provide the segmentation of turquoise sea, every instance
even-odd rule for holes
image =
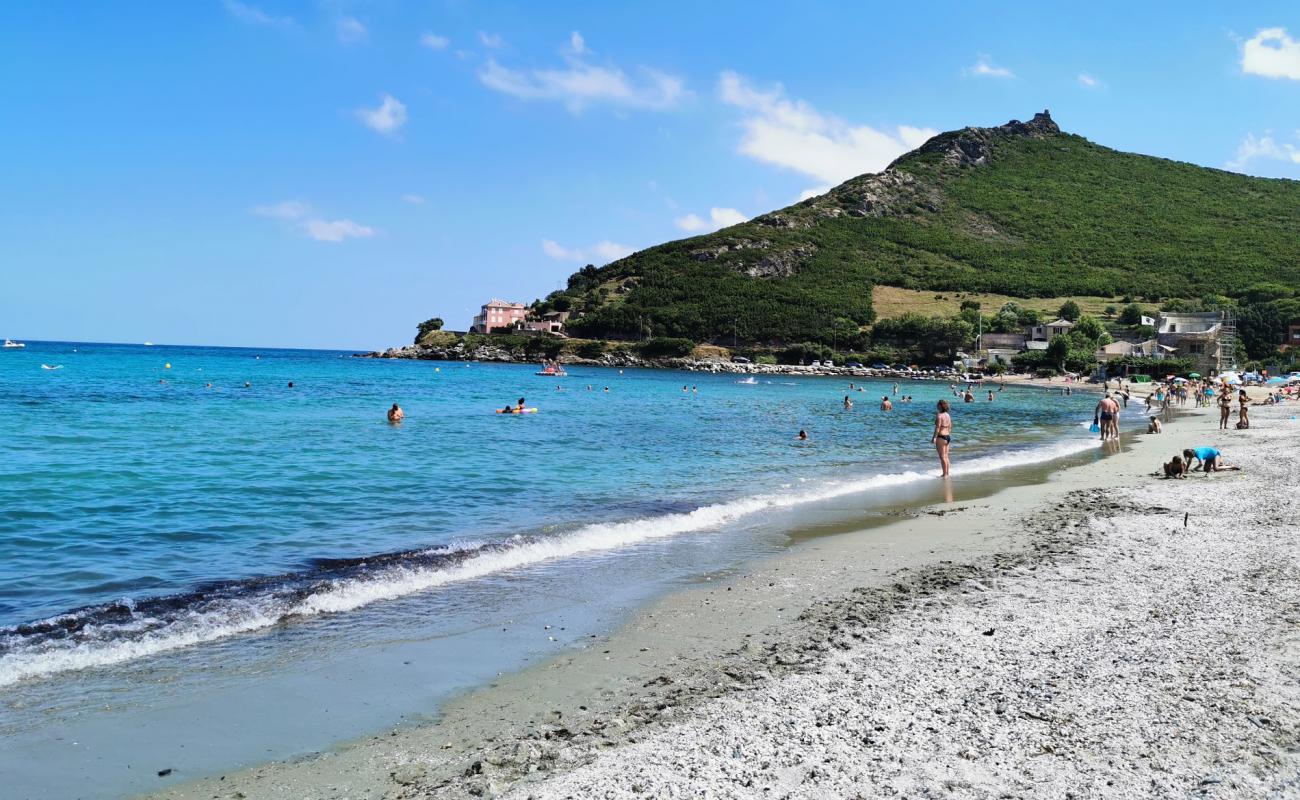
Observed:
[[[108,732],[132,730],[161,750],[189,735],[209,743],[207,754],[175,777],[293,753],[285,741],[316,748],[388,723],[445,695],[558,648],[672,585],[782,547],[802,520],[827,504],[856,508],[938,480],[929,435],[935,401],[952,393],[940,382],[855,382],[838,378],[760,377],[574,367],[565,379],[536,376],[537,366],[357,359],[349,352],[35,342],[0,354],[0,741],[0,765],[30,790],[45,779],[33,771],[50,750],[98,742],[99,760],[59,750],[75,778],[99,781],[98,797],[140,790],[143,784],[119,764],[133,751]],[[954,408],[954,480],[1097,449],[1087,430],[1094,397],[995,387]],[[303,685],[360,680],[359,700],[336,707],[336,723],[299,731],[287,719],[313,725]],[[212,747],[234,696],[278,711],[247,747],[229,741]],[[571,622],[553,643],[486,640],[486,628],[543,612]],[[423,654],[417,677],[386,676],[379,656]],[[513,417],[493,413],[522,396],[539,414]],[[407,412],[401,425],[388,425],[384,412],[395,401]],[[878,411],[882,394],[896,402],[892,414]]]

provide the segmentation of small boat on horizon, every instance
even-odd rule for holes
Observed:
[[[145,341],[144,343],[143,341],[143,346],[153,346],[153,342],[149,341]]]
[[[3,348],[10,349],[25,348],[25,343],[17,342],[6,338],[3,344]]]

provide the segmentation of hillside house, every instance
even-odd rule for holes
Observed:
[[[479,314],[474,317],[470,330],[471,333],[489,333],[499,329],[509,330],[516,327],[516,322],[521,322],[527,318],[527,307],[520,303],[512,303],[497,299],[493,299],[483,305]]]
[[[552,311],[539,316],[531,315],[515,323],[514,330],[529,335],[551,335],[565,337],[564,326],[569,316],[569,312],[556,312]]]
[[[1300,348],[1300,322],[1296,322],[1288,326],[1286,332],[1284,342],[1280,349],[1285,350],[1293,348]]]
[[[1041,325],[1027,326],[1026,333],[1029,341],[1050,341],[1054,336],[1066,334],[1074,327],[1074,323],[1064,319],[1058,319],[1052,322]]]

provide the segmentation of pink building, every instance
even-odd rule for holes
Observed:
[[[525,305],[518,303],[511,303],[497,299],[492,299],[481,307],[480,313],[474,317],[470,331],[476,333],[489,333],[497,329],[509,329],[514,327],[517,322],[524,320],[527,314],[527,309]]]

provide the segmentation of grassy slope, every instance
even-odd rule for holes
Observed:
[[[588,320],[591,334],[686,336],[697,340],[729,339],[737,328],[742,339],[822,339],[831,324],[865,324],[873,318],[872,289],[876,285],[942,292],[972,291],[1022,297],[1198,296],[1210,293],[1236,294],[1261,281],[1300,284],[1300,182],[1256,178],[1103,148],[1071,134],[1042,137],[995,136],[986,165],[960,167],[944,162],[937,152],[916,152],[900,159],[895,168],[916,177],[922,193],[938,200],[928,204],[904,196],[884,217],[826,213],[851,210],[873,178],[855,178],[825,196],[776,212],[796,224],[787,227],[750,222],[711,234],[652,247],[601,269],[599,278],[607,287],[630,278],[635,286]],[[751,278],[742,271],[773,254],[796,264],[790,277]],[[700,250],[730,247],[712,260],[699,261]],[[588,309],[599,303],[587,296]]]
[[[1235,294],[1260,281],[1300,282],[1300,182],[1257,178],[1103,148],[1076,136],[1062,134],[1048,139],[1013,139],[995,149],[992,161],[986,168],[968,169],[958,179],[943,181],[948,204],[929,219],[889,220],[880,234],[895,245],[925,256],[882,266],[879,282],[918,288],[984,290],[1031,296],[1146,294],[1196,296],[1208,293]],[[943,180],[939,168],[920,159],[902,165],[916,175]],[[991,224],[1001,235],[971,234],[971,218]]]

